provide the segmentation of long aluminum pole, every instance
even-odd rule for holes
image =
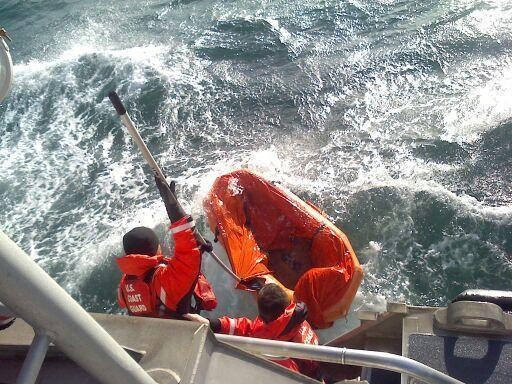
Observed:
[[[21,317],[36,330],[44,330],[49,339],[62,351],[79,365],[102,383],[111,384],[157,384],[93,318],[75,301],[22,250],[0,230],[0,301],[4,302],[12,311]]]
[[[138,131],[135,127],[133,122],[127,112],[126,114],[121,115],[120,118],[123,124],[127,129],[148,164],[153,172],[157,174],[161,179],[165,181],[166,179],[161,169],[154,159],[152,155],[147,147],[145,143],[142,139]]]
[[[127,129],[152,171],[162,180],[165,181],[166,179],[161,169],[156,162],[139,133],[116,92],[112,91],[108,96],[117,112],[118,113],[123,124]],[[209,253],[214,259],[235,281],[239,282],[242,280],[211,250]],[[198,240],[204,243],[205,242],[201,235],[196,231],[196,236]],[[180,204],[176,199],[173,203]]]
[[[311,360],[325,362],[379,368],[393,371],[405,374],[431,384],[463,384],[462,382],[434,369],[416,361],[405,357],[388,353],[322,346],[309,345],[297,343],[216,334],[217,340],[227,343],[248,351],[258,354]]]

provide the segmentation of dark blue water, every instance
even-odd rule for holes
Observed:
[[[383,308],[386,300],[433,305],[442,304],[466,288],[511,289],[512,273],[512,3],[504,1],[297,1],[37,1],[3,0],[0,4],[0,25],[10,30],[16,77],[11,95],[0,107],[0,227],[89,310],[116,312],[115,289],[119,276],[112,258],[121,252],[120,237],[135,224],[157,227],[163,237],[166,216],[149,173],[105,97],[109,90],[117,89],[156,158],[169,176],[177,180],[184,205],[197,216],[203,233],[209,238],[200,202],[216,176],[238,167],[250,167],[323,208],[350,238],[367,273],[353,308]],[[246,296],[232,293],[232,282],[207,258],[203,266],[219,294],[221,305],[216,313],[254,312]],[[342,319],[336,329],[346,326]]]

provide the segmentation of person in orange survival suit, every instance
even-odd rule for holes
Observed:
[[[272,283],[264,286],[258,293],[257,302],[259,314],[253,321],[245,317],[237,318],[222,317],[215,319],[208,319],[196,314],[187,314],[183,316],[187,319],[209,325],[213,332],[234,335],[294,342],[307,344],[318,345],[318,337],[306,320],[307,308],[305,304],[301,302],[296,303],[292,302],[282,288]],[[275,362],[288,368],[316,379],[319,379],[318,363],[309,360],[288,359],[284,360],[276,360]]]
[[[194,222],[191,217],[184,212],[180,205],[175,203],[175,197],[171,199],[170,194],[174,194],[174,184],[169,185],[155,176],[155,178],[160,194],[165,204],[168,215],[171,222],[170,229],[173,235],[175,244],[174,257],[168,259],[162,255],[157,235],[151,229],[144,227],[136,227],[123,236],[123,245],[126,255],[117,259],[117,263],[123,274],[118,290],[118,301],[120,306],[127,309],[130,315],[151,317],[170,318],[180,319],[184,313],[215,309],[217,302],[212,287],[200,272],[202,251],[211,251],[211,244],[198,245],[194,232]]]

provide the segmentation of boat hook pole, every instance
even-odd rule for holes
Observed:
[[[115,91],[111,91],[108,96],[116,111],[118,113],[123,124],[127,129],[151,169],[155,175],[166,182],[166,179],[162,171],[154,159],[140,135],[119,97]],[[242,280],[211,250],[209,253],[215,260],[235,281],[239,282]],[[200,243],[205,244],[205,240],[197,230],[194,230],[196,238]],[[174,199],[173,204],[180,206],[179,202],[172,193]]]

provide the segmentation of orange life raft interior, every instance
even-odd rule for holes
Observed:
[[[308,305],[308,320],[315,328],[326,328],[331,326],[333,321],[347,314],[363,277],[363,271],[353,250],[345,234],[332,224],[321,211],[310,203],[306,203],[293,194],[273,185],[258,175],[248,170],[238,170],[217,178],[204,202],[210,227],[227,252],[233,271],[241,280],[237,288],[248,290],[253,290],[267,283],[276,283],[284,287],[290,296]]]

